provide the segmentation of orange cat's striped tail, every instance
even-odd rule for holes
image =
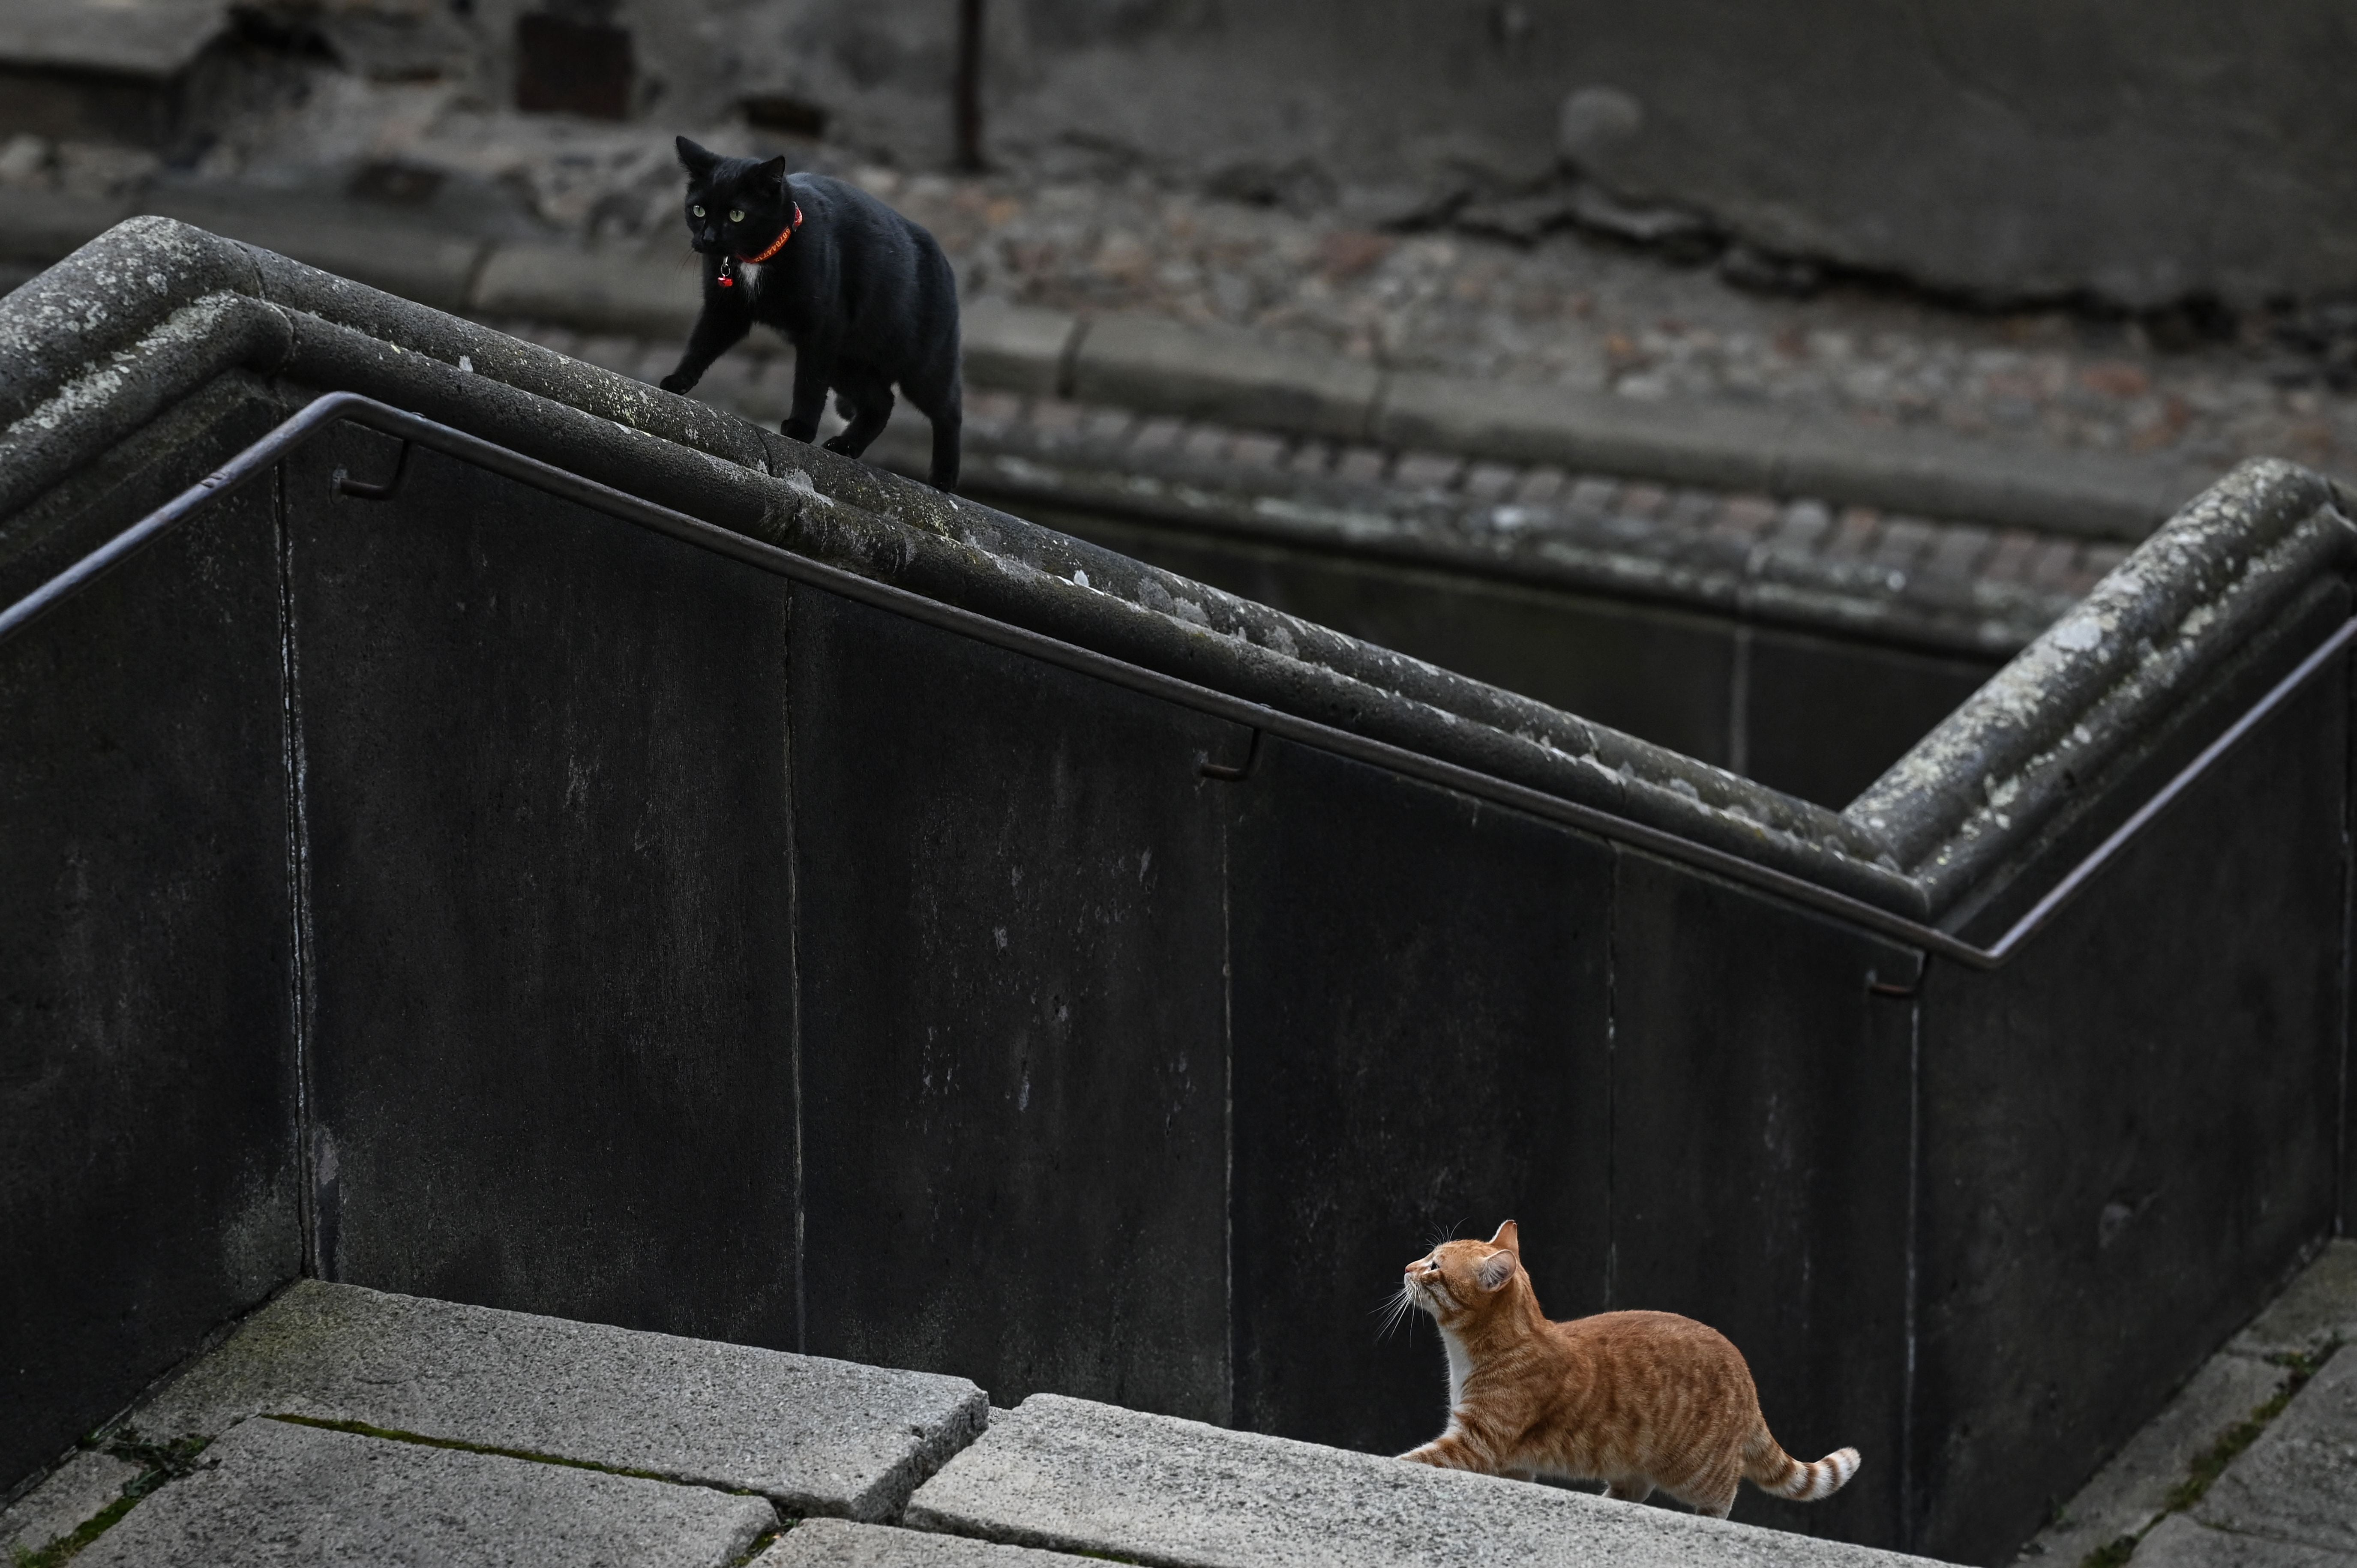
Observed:
[[[1810,1465],[1792,1459],[1775,1441],[1763,1423],[1746,1444],[1744,1456],[1746,1478],[1773,1495],[1798,1501],[1814,1501],[1830,1496],[1846,1485],[1858,1471],[1862,1458],[1855,1447],[1844,1447]]]

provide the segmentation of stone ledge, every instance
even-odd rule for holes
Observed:
[[[987,296],[966,303],[962,313],[961,327],[964,377],[969,384],[1038,396],[1055,396],[1071,378],[1071,359],[1080,338],[1080,320],[1065,312],[1017,305]]]
[[[1889,1568],[1927,1560],[1597,1498],[1559,1488],[1450,1471],[1048,1394],[1032,1395],[917,1491],[905,1520],[913,1528],[1175,1568],[1454,1568],[1501,1563],[1590,1568]]]
[[[987,1402],[968,1380],[387,1294],[301,1280],[246,1321],[230,1339],[129,1414],[128,1424],[149,1437],[220,1434],[247,1416],[270,1413],[342,1423],[758,1493],[791,1513],[894,1518],[913,1487],[984,1427]]]
[[[599,329],[671,337],[683,345],[701,310],[701,283],[690,252],[662,258],[559,246],[507,243],[494,246],[485,258],[464,309],[478,313],[557,316]]]
[[[1400,373],[1387,378],[1383,401],[1370,421],[1371,434],[1383,441],[1675,483],[1792,496],[2115,539],[2140,539],[2201,487],[2203,480],[2167,467],[2084,454],[2056,454],[2002,447],[1936,432],[1901,430],[1777,410],[1676,402],[1641,402],[1609,394]]]
[[[464,311],[487,252],[487,241],[444,231],[361,223],[332,215],[315,217],[284,211],[242,209],[189,193],[162,191],[143,205],[144,209],[220,232],[436,308]]]
[[[1191,328],[1157,317],[1110,314],[1086,322],[1072,360],[1067,392],[1077,400],[1297,434],[1355,439],[1364,435],[1383,393],[1383,376],[1373,366],[1338,356],[1314,357],[1272,348],[1251,334]]]
[[[759,1498],[555,1465],[311,1428],[264,1418],[245,1421],[207,1447],[192,1473],[144,1499],[76,1558],[86,1568],[210,1568],[213,1564],[266,1560],[317,1563],[499,1563],[515,1567],[725,1568],[778,1522],[770,1503]]]

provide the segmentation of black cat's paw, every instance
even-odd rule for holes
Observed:
[[[801,424],[790,419],[780,424],[780,434],[792,440],[807,443],[814,439],[816,428],[815,423]]]
[[[691,392],[696,383],[696,379],[674,373],[662,378],[659,384],[662,390],[671,392],[683,394]]]
[[[857,456],[860,449],[848,442],[845,435],[839,435],[823,443],[823,449],[848,456]]]

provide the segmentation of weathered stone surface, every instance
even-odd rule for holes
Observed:
[[[119,1498],[123,1487],[139,1474],[139,1466],[102,1452],[86,1451],[77,1454],[0,1516],[0,1556],[16,1551],[36,1552],[56,1539],[72,1532]]]
[[[910,1527],[1183,1568],[1370,1568],[1507,1563],[1660,1568],[1700,1564],[1851,1568],[1924,1561],[1524,1483],[1439,1469],[1041,1393],[1028,1400],[918,1491],[905,1519]]]
[[[797,1525],[754,1561],[756,1568],[1083,1568],[1089,1559],[955,1536],[832,1520],[808,1520]]]
[[[2349,1553],[2357,1553],[2357,1345],[2341,1349],[2248,1450],[2238,1457],[2210,1490],[2194,1513],[2204,1524]]]
[[[1012,304],[992,295],[965,305],[961,322],[964,377],[970,385],[997,388],[1040,396],[1053,396],[1060,391],[1067,360],[1080,325],[1077,317],[1064,311]]]
[[[207,1447],[195,1471],[145,1498],[77,1559],[88,1568],[190,1568],[229,1563],[384,1564],[491,1563],[572,1568],[721,1568],[777,1523],[773,1509],[760,1498],[565,1466],[312,1428],[264,1418],[246,1421]]]
[[[2166,1519],[2144,1539],[2130,1560],[2130,1568],[2353,1568],[2357,1556],[2208,1528],[2181,1514]],[[2066,1565],[2075,1560],[2066,1558],[2060,1561]]]
[[[1071,395],[1082,400],[1117,403],[1129,408],[1340,438],[1355,438],[1364,432],[1382,381],[1372,365],[1331,356],[1302,354],[1271,347],[1248,334],[1199,330],[1157,318],[1115,315],[1091,323],[1073,357]]]
[[[2064,1509],[2061,1519],[2032,1540],[2032,1554],[2060,1563],[2075,1564],[2094,1550],[2143,1530],[2165,1511],[2169,1491],[2185,1479],[2194,1460],[2210,1449],[2223,1432],[2274,1395],[2287,1376],[2284,1369],[2255,1357],[2223,1352],[2210,1359],[2162,1412],[2136,1434]]]
[[[216,1434],[246,1415],[278,1413],[341,1422],[757,1492],[791,1512],[891,1518],[916,1484],[985,1424],[984,1393],[965,1380],[302,1281],[255,1315],[229,1341],[133,1413],[132,1423],[147,1435]]]
[[[2357,1240],[2331,1240],[2279,1299],[2231,1341],[2231,1349],[2252,1355],[2307,1352],[2336,1338],[2344,1343],[2357,1343]]]
[[[1342,185],[1378,220],[1430,212],[1480,180],[1520,188],[1567,160],[1590,178],[1557,198],[1580,221],[1638,237],[1704,245],[1721,228],[1770,254],[1822,257],[1964,290],[2050,296],[2085,288],[2131,305],[2158,305],[2206,291],[2243,302],[2268,292],[2348,288],[2357,245],[2349,224],[2351,109],[2340,89],[2357,57],[2357,37],[2327,0],[2286,0],[2243,22],[2190,0],[2119,9],[2096,5],[1727,7],[1703,0],[1636,7],[1576,3],[1368,11],[1359,0],[1269,0],[1231,12],[1090,10],[991,57],[993,152],[1049,159],[1088,146],[1115,167],[1142,164],[1267,200]],[[912,162],[941,158],[946,120],[899,113],[911,86],[938,80],[940,51],[901,45],[902,66],[876,73],[866,11],[842,5],[795,27],[797,68],[834,75],[845,113]]]

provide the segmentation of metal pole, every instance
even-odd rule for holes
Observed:
[[[984,169],[981,96],[984,45],[984,0],[958,0],[959,7],[956,70],[954,84],[954,129],[957,167],[963,172],[977,173]]]

